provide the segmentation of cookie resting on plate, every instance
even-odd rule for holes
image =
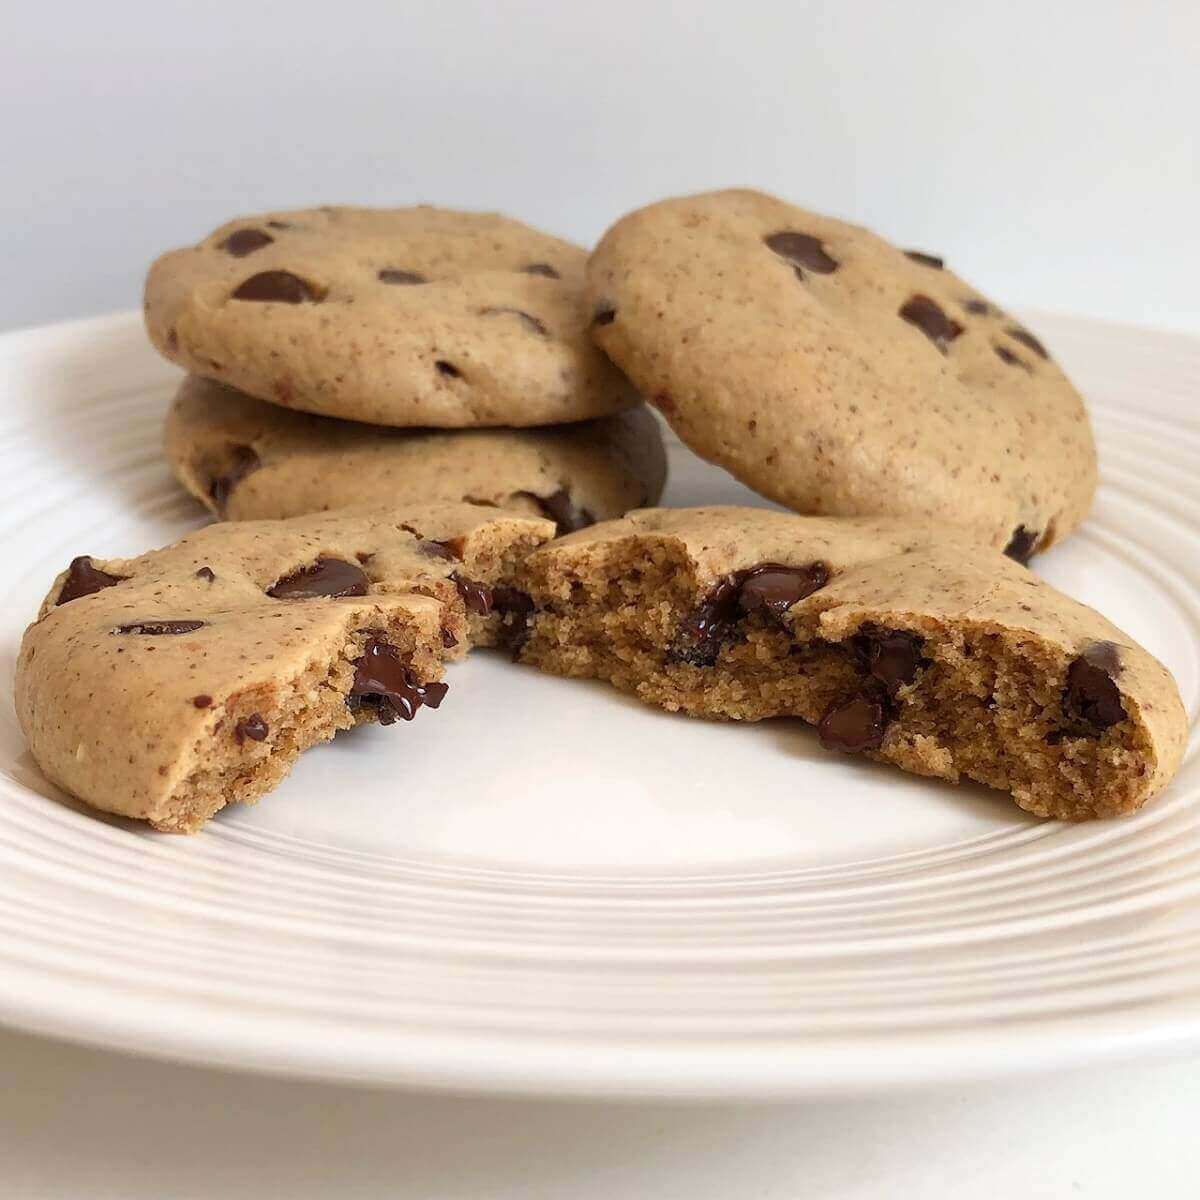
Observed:
[[[473,644],[497,644],[524,630],[525,599],[509,586],[516,564],[531,548],[555,534],[551,521],[462,504],[442,504],[209,526],[170,546],[130,559],[76,558],[58,578],[22,642],[15,677],[16,712],[34,757],[51,781],[95,808],[147,821],[160,830],[193,832],[230,801],[252,802],[281,781],[301,751],[359,723],[410,720],[421,706],[438,707],[446,693],[441,664]]]
[[[512,429],[444,430],[392,429],[293,412],[252,398],[229,387],[193,376],[183,382],[168,416],[165,441],[168,460],[183,486],[217,515],[232,520],[283,518],[378,500],[391,505],[460,500],[553,518],[562,533],[658,502],[666,478],[666,460],[658,420],[643,406],[604,418],[558,426]]]
[[[744,720],[793,715],[816,725],[825,747],[882,760],[914,773],[956,781],[963,777],[1009,792],[1021,807],[1041,816],[1077,819],[1131,812],[1166,785],[1179,766],[1187,735],[1187,721],[1175,682],[1165,667],[1097,612],[1063,595],[1002,553],[975,545],[971,534],[928,521],[818,518],[733,507],[647,510],[558,539],[530,554],[517,576],[533,605],[514,643],[519,660],[554,673],[603,679],[653,705],[702,717]]]
[[[950,271],[933,255],[899,249],[864,229],[809,212],[757,191],[734,190],[666,200],[622,217],[604,236],[587,265],[594,338],[694,451],[724,467],[757,492],[801,513],[843,516],[872,515],[930,517],[971,528],[980,543],[1003,549],[1020,561],[1064,538],[1086,516],[1096,485],[1096,455],[1084,402],[1036,336]]]
[[[498,214],[453,211],[421,206],[396,209],[333,207],[259,214],[231,221],[194,246],[168,252],[153,264],[146,282],[144,308],[148,335],[162,354],[193,373],[225,382],[260,399],[304,411],[391,426],[470,427],[556,424],[611,414],[637,404],[638,396],[589,338],[582,249]]]

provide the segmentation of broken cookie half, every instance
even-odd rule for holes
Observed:
[[[530,610],[515,643],[520,660],[554,673],[605,679],[651,704],[701,717],[746,720],[795,715],[815,725],[826,748],[883,760],[914,773],[956,781],[965,777],[1009,792],[1021,807],[1041,816],[1077,819],[1131,812],[1164,786],[1179,767],[1188,729],[1176,684],[1164,666],[1098,613],[1058,592],[1016,562],[942,526],[909,521],[809,518],[749,508],[644,509],[558,540],[531,554],[519,572]]]
[[[358,723],[408,721],[421,707],[438,708],[446,693],[441,664],[473,645],[498,645],[525,631],[525,600],[510,586],[520,560],[556,532],[553,522],[465,504],[439,504],[399,509],[344,509],[319,516],[208,527],[160,550],[122,561],[77,557],[57,579],[21,645],[15,685],[16,710],[35,759],[53,782],[97,809],[146,820],[161,830],[194,832],[229,801],[252,802],[281,781],[302,751]]]

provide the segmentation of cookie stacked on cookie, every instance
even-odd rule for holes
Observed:
[[[499,215],[328,207],[241,219],[154,264],[146,288],[146,325],[157,348],[189,371],[168,417],[166,451],[179,480],[224,523],[132,560],[75,559],[54,584],[18,658],[16,710],[36,758],[50,777],[92,805],[174,830],[193,831],[229,801],[252,801],[277,783],[304,749],[366,720],[390,724],[443,701],[442,665],[472,645],[503,646],[514,660],[556,674],[600,678],[652,705],[708,719],[802,718],[828,749],[867,756],[914,773],[1002,788],[1030,813],[1072,819],[1133,812],[1170,780],[1183,756],[1188,722],[1171,674],[1127,634],[1018,565],[1068,535],[1087,513],[1097,479],[1094,444],[1082,400],[1035,336],[927,254],[899,249],[865,231],[751,191],[727,191],[654,203],[617,221],[592,255]],[[795,514],[745,508],[656,509],[666,471],[659,426],[634,389],[649,398],[690,447]]]
[[[469,501],[549,516],[564,532],[658,501],[666,465],[657,425],[625,378],[591,341],[584,289],[585,251],[497,214],[455,212],[426,207],[390,210],[327,207],[246,217],[225,225],[196,246],[170,252],[153,264],[146,286],[145,321],[154,346],[193,375],[181,389],[168,422],[167,452],[180,481],[218,516],[236,519],[288,516],[376,499],[381,502]]]

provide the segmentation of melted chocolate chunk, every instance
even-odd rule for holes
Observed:
[[[172,619],[168,620],[150,620],[130,623],[117,627],[117,634],[132,634],[150,636],[179,635],[190,633],[203,627],[207,624],[204,620],[184,619]]]
[[[592,322],[592,326],[607,326],[614,322],[616,315],[616,308],[609,303],[604,303],[597,307],[593,315]]]
[[[595,517],[586,509],[574,505],[567,489],[562,488],[547,497],[541,497],[533,493],[527,492],[518,493],[535,501],[548,519],[556,522],[558,536],[585,528],[595,523]]]
[[[398,268],[383,268],[376,273],[379,281],[392,285],[420,285],[427,282],[426,277],[418,273]]]
[[[436,360],[435,365],[436,369],[443,375],[450,378],[461,378],[461,371],[452,364],[444,360]]]
[[[1086,652],[1071,662],[1067,672],[1067,680],[1062,699],[1063,713],[1068,722],[1077,728],[1082,727],[1084,735],[1097,736],[1105,729],[1126,719],[1127,715],[1122,703],[1120,691],[1106,667],[1090,660]],[[1105,661],[1108,653],[1101,651],[1101,662]]]
[[[964,327],[946,314],[937,303],[927,296],[918,294],[911,297],[899,310],[899,315],[906,321],[920,329],[934,344],[944,355],[950,343],[964,331]]]
[[[58,606],[118,584],[126,578],[112,575],[95,567],[90,556],[79,556],[72,560],[69,566],[66,577],[55,603]]]
[[[324,293],[290,271],[274,270],[253,275],[241,283],[230,295],[233,300],[296,304],[308,302],[320,302]]]
[[[532,615],[536,607],[531,597],[519,589],[509,586],[500,586],[493,589],[492,599],[494,611],[501,615],[503,641],[507,644],[514,661],[518,660],[522,651],[532,632]]]
[[[423,539],[417,542],[417,549],[422,553],[434,558],[445,560],[458,560],[461,556],[455,553],[447,542]]]
[[[889,696],[895,696],[900,687],[914,682],[919,669],[928,663],[920,654],[924,639],[908,631],[870,629],[855,635],[851,640],[853,650],[862,665],[874,679],[883,685]]]
[[[299,570],[277,581],[266,593],[271,597],[284,600],[301,600],[324,597],[343,597],[362,596],[367,594],[369,583],[368,578],[358,565],[338,559],[321,557],[311,566]]]
[[[882,743],[888,716],[883,702],[879,697],[863,694],[831,706],[818,724],[819,739],[825,748],[846,753],[858,753],[878,749]]]
[[[195,696],[192,701],[194,706],[199,709],[204,709],[210,707],[213,702],[212,696],[207,694],[201,694]]]
[[[219,514],[224,515],[228,501],[234,489],[241,480],[261,466],[261,461],[252,447],[243,445],[232,447],[230,465],[223,474],[212,481],[209,491]]]
[[[211,583],[215,580],[215,574],[209,566],[203,566],[196,571],[196,577]]]
[[[940,270],[944,268],[944,259],[939,256],[933,255],[916,250],[905,250],[904,253],[909,259],[924,266]]]
[[[821,274],[831,274],[840,264],[826,252],[820,239],[802,232],[790,231],[781,231],[764,237],[764,242],[770,250],[793,265],[798,275],[803,279],[802,268]]]
[[[531,263],[520,268],[520,271],[527,274],[543,276],[548,278],[557,279],[562,278],[555,268],[549,264],[545,263]]]
[[[1122,672],[1124,665],[1120,656],[1120,647],[1111,641],[1097,641],[1089,644],[1082,653],[1081,657],[1091,665],[1105,671],[1114,676]]]
[[[1014,531],[1010,540],[1004,551],[1005,555],[1022,564],[1026,564],[1035,552],[1040,535],[1039,531],[1027,529],[1024,525],[1018,525]]]
[[[740,587],[735,577],[728,577],[718,582],[698,608],[682,625],[675,643],[668,652],[668,661],[698,666],[714,666],[724,642],[732,637],[738,613]]]
[[[745,613],[760,611],[779,621],[791,606],[825,586],[830,578],[829,568],[823,562],[816,562],[803,567],[793,567],[772,563],[764,563],[740,574],[739,608]]]
[[[357,660],[354,680],[347,698],[347,704],[352,709],[366,707],[375,709],[381,724],[390,725],[398,718],[409,721],[423,704],[435,709],[439,707],[448,690],[447,684],[437,682],[421,683],[403,661],[395,648],[379,638],[373,637],[365,643],[363,655]]]
[[[983,316],[989,314],[992,310],[991,305],[987,302],[978,298],[967,298],[962,302],[965,310],[970,314]]]
[[[248,738],[258,742],[265,740],[269,732],[269,726],[266,720],[258,713],[254,713],[236,723],[234,733],[239,744]]]
[[[526,616],[532,613],[535,607],[533,600],[527,593],[514,587],[501,585],[492,589],[492,606],[495,611],[506,616],[515,615]]]
[[[1027,363],[1016,354],[1005,347],[1001,345],[994,345],[993,349],[1002,362],[1011,366],[1017,366],[1027,371],[1033,370]]]
[[[1049,358],[1048,352],[1042,343],[1031,333],[1021,327],[1010,327],[1005,331],[1010,337],[1032,350],[1045,360]]]
[[[244,257],[257,250],[274,242],[274,238],[259,229],[247,228],[232,232],[218,247],[235,257]]]
[[[449,576],[454,582],[467,611],[483,616],[488,616],[493,609],[494,599],[494,591],[480,582],[461,576],[456,572]]]
[[[714,665],[724,643],[734,636],[739,616],[757,611],[779,622],[790,607],[826,585],[831,576],[825,563],[817,562],[800,568],[774,563],[764,563],[732,574],[719,582],[692,616],[684,622],[675,643],[668,652],[668,661],[700,666]]]
[[[479,315],[487,317],[509,315],[517,317],[526,328],[542,336],[548,336],[547,327],[540,319],[520,309],[509,307],[486,307],[479,310]]]

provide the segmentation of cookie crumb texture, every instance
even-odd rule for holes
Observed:
[[[255,399],[223,385],[193,376],[183,382],[166,420],[166,455],[182,485],[217,515],[230,520],[284,518],[363,503],[382,497],[390,504],[454,501],[496,506],[554,520],[563,533],[658,502],[666,479],[666,458],[658,421],[644,405],[609,417],[545,428],[457,430],[395,430],[290,411]]]
[[[749,721],[792,715],[813,724],[827,749],[883,760],[913,773],[950,780],[969,779],[1010,792],[1020,806],[1036,815],[1074,820],[1132,812],[1164,786],[1177,769],[1186,739],[1186,721],[1175,683],[1164,667],[1098,614],[1060,594],[1010,559],[930,526],[911,522],[802,518],[749,509],[650,510],[559,540],[529,556],[522,583],[535,605],[520,660],[556,674],[601,678],[653,705],[699,717]]]
[[[587,265],[593,337],[693,450],[730,471],[754,490],[798,512],[823,515],[932,517],[975,529],[978,540],[1023,559],[1065,537],[1086,516],[1097,482],[1092,431],[1080,396],[1037,338],[951,271],[936,255],[899,249],[864,229],[795,207],[762,192],[731,190],[666,200],[626,215],[605,234]]]
[[[522,558],[554,533],[552,522],[447,503],[371,513],[351,510],[293,521],[212,526],[141,558],[98,562],[82,555],[55,581],[38,619],[25,633],[17,665],[15,696],[18,717],[35,758],[51,781],[97,809],[146,820],[160,830],[192,833],[229,802],[251,803],[282,781],[300,752],[357,724],[406,722],[444,700],[443,663],[474,645],[507,641],[512,617],[492,600],[508,587]]]
[[[639,402],[631,386],[589,339],[590,312],[584,298],[584,250],[498,214],[459,212],[422,206],[400,210],[334,207],[251,216],[228,223],[196,246],[170,251],[155,262],[147,278],[144,309],[148,334],[163,355],[196,374],[227,383],[255,397],[289,408],[389,426],[468,427],[558,424],[617,413]]]

